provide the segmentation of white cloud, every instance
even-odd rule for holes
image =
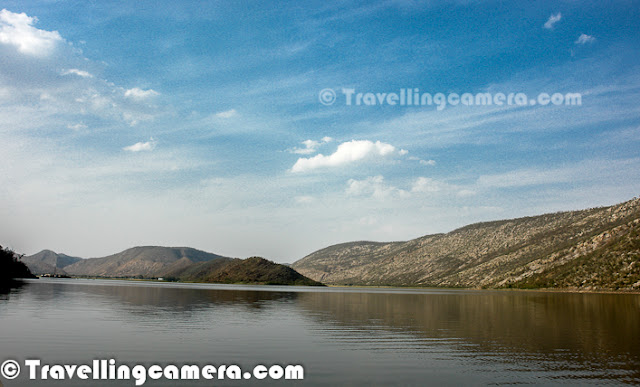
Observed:
[[[595,196],[598,189],[615,189],[625,184],[627,179],[631,179],[630,186],[637,185],[640,158],[614,160],[608,159],[587,160],[554,168],[536,168],[518,169],[506,172],[479,176],[473,189],[482,192],[488,190],[503,190],[507,188],[528,188],[541,193],[544,189],[554,190],[554,185],[577,187],[591,186]],[[629,189],[634,194],[638,191],[637,187]],[[567,188],[562,188],[560,192],[566,192]]]
[[[461,198],[475,196],[476,194],[476,192],[472,190],[466,189],[461,189],[463,190],[458,191],[456,195]]]
[[[294,148],[288,151],[292,152],[290,153],[301,154],[311,154],[316,152],[317,148],[320,144],[319,142],[312,140],[306,140],[300,143],[306,146],[303,148]]]
[[[554,25],[561,20],[562,17],[560,12],[555,15],[551,15],[547,21],[545,23],[543,27],[547,29],[553,29]]]
[[[72,74],[77,75],[84,78],[92,78],[93,76],[92,74],[86,71],[77,69],[69,69],[62,72],[61,75],[68,75]]]
[[[237,111],[235,109],[231,109],[231,110],[224,111],[216,113],[215,116],[219,118],[229,118],[233,117],[237,115]]]
[[[124,96],[130,98],[137,100],[144,100],[159,95],[159,93],[152,89],[145,90],[135,87],[136,88],[129,89],[125,91]]]
[[[75,124],[68,124],[67,127],[68,128],[76,131],[86,129],[88,128],[87,125],[86,125],[82,123],[79,123]]]
[[[298,196],[294,198],[295,202],[299,204],[306,204],[313,203],[315,200],[316,199],[312,196],[304,195],[302,196]]]
[[[575,183],[594,179],[600,181],[603,185],[602,180],[609,173],[607,168],[622,170],[632,164],[638,162],[639,159],[630,159],[628,160],[586,161],[572,165],[568,165],[563,167],[543,169],[544,168],[536,168],[520,169],[502,173],[480,176],[477,180],[477,186],[487,188],[507,188],[520,187]]]
[[[364,159],[374,157],[382,157],[390,155],[396,152],[396,148],[392,145],[378,141],[374,142],[367,140],[352,140],[352,141],[341,143],[333,154],[327,156],[320,154],[310,158],[299,158],[291,169],[291,172],[304,172],[322,167],[334,167],[341,166],[363,160]]]
[[[427,166],[432,166],[436,165],[436,161],[431,159],[427,160],[420,159],[419,157],[411,156],[410,155],[409,160],[420,162],[419,163],[419,164]]]
[[[594,42],[596,40],[595,37],[588,35],[587,35],[583,33],[579,37],[574,43],[576,44],[580,44],[584,45],[585,44]]]
[[[334,140],[330,137],[323,137],[321,141],[310,140],[310,139],[300,142],[306,147],[302,148],[297,148],[289,149],[288,152],[296,154],[302,154],[306,155],[315,153],[318,147],[324,143],[332,142],[330,141]]]
[[[534,186],[574,182],[581,180],[580,175],[585,175],[581,178],[586,178],[589,174],[584,174],[585,170],[576,166],[562,168],[548,169],[533,168],[516,170],[503,173],[488,175],[483,175],[478,178],[477,183],[479,187],[500,188],[506,188]],[[595,166],[590,168],[595,169]]]
[[[411,189],[411,192],[416,193],[431,193],[440,191],[444,188],[444,184],[437,181],[431,178],[419,177],[414,182]]]
[[[101,67],[82,56],[80,52],[67,44],[60,44],[53,55],[45,56],[26,56],[12,46],[0,43],[0,77],[2,85],[0,89],[11,90],[10,96],[3,98],[3,90],[0,90],[0,121],[13,121],[12,130],[17,131],[39,127],[46,132],[63,128],[71,128],[79,122],[94,122],[97,117],[101,123],[92,126],[96,128],[103,127],[121,128],[122,123],[133,124],[154,119],[161,112],[158,108],[147,104],[143,101],[133,100],[124,96],[125,90],[107,80],[92,76],[89,69]]]
[[[58,43],[65,41],[57,31],[47,31],[38,29],[33,26],[37,21],[37,18],[28,16],[24,13],[16,13],[3,9],[0,13],[0,43],[14,46],[23,54],[34,56],[47,56],[53,51]]]
[[[461,185],[454,184],[426,177],[418,177],[412,182],[410,190],[410,194],[417,196],[427,194],[430,199],[439,198],[442,200],[452,200],[453,195],[459,198],[464,198],[474,196],[476,195],[476,191]]]
[[[150,138],[150,141],[144,142],[139,142],[135,144],[128,146],[124,147],[123,150],[132,152],[149,151],[153,150],[154,149],[156,145],[156,141],[152,138]]]
[[[390,185],[385,184],[383,176],[379,175],[377,176],[369,177],[363,180],[350,179],[347,184],[346,194],[350,196],[370,196],[376,199],[383,199],[395,196],[407,197],[409,193],[403,190]]]

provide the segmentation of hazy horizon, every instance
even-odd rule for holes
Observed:
[[[86,259],[101,258],[120,253],[126,250],[142,247],[155,247],[178,248],[191,248],[231,258],[248,258],[251,256],[241,256],[233,254],[222,254],[216,251],[212,251],[191,246],[173,245],[142,245],[138,244],[127,247],[118,251],[111,252],[101,255],[84,256],[71,254],[63,251],[55,251],[47,248],[43,248],[32,253],[27,254],[21,253],[27,256],[34,255],[43,251],[48,250],[53,251],[58,254],[62,254],[73,257]],[[341,241],[322,246],[301,256],[288,261],[280,260],[276,262],[290,264],[295,262],[314,252],[324,248],[345,243],[356,242],[404,242],[423,236],[443,233],[444,234],[455,230],[455,229],[439,232],[419,235],[414,238],[410,238],[403,240],[369,240],[365,239],[361,240],[353,240]],[[493,220],[510,220],[508,219],[489,219],[485,222],[490,222]],[[456,228],[456,229],[473,224],[469,223]],[[545,215],[543,214],[532,214],[533,216],[538,215]],[[570,210],[558,210],[561,211],[572,211]],[[264,256],[257,254],[253,256]],[[588,209],[586,208],[582,208],[577,210]],[[629,199],[635,199],[637,196]],[[273,258],[269,258],[268,259],[273,260]]]

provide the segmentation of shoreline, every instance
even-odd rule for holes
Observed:
[[[545,292],[572,293],[585,293],[594,294],[598,293],[605,294],[635,294],[640,295],[640,290],[628,289],[615,290],[607,289],[590,289],[568,288],[489,288],[467,287],[431,287],[411,286],[361,285],[334,285],[328,284],[325,286],[332,288],[378,288],[382,289],[386,288],[393,289],[409,289],[442,290],[463,290],[486,291],[522,291]]]
[[[77,277],[71,276],[70,278],[40,277],[36,278],[55,279],[73,279],[122,281],[179,284],[227,285],[254,286],[272,286],[276,287],[280,286],[285,287],[291,286],[315,289],[320,289],[324,288],[331,289],[379,289],[402,290],[422,290],[445,291],[457,290],[462,291],[486,291],[527,292],[562,293],[585,294],[593,294],[640,295],[640,290],[626,289],[617,290],[605,289],[554,288],[498,288],[432,287],[411,286],[363,285],[345,285],[323,284],[326,286],[265,284],[257,283],[226,283],[204,282],[164,281],[153,279],[126,278],[104,277]]]

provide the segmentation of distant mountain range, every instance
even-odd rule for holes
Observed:
[[[443,234],[429,235],[405,242],[354,242],[335,245],[315,252],[294,263],[292,267],[309,278],[329,284],[344,285],[362,285],[419,286],[487,288],[554,288],[632,290],[640,290],[640,199],[636,199],[609,207],[549,214],[531,217],[474,224]]]
[[[168,280],[175,280],[197,282],[277,284],[282,285],[322,285],[305,277],[289,267],[272,262],[255,256],[244,260],[226,257],[186,247],[173,247],[145,246],[131,248],[116,254],[100,258],[83,259],[45,250],[33,255],[21,258],[34,274],[52,274],[91,277],[126,278],[164,278]]]
[[[44,250],[29,257],[23,257],[22,260],[29,268],[32,273],[37,275],[46,274],[56,274],[67,275],[63,268],[83,259],[74,257],[63,254],[59,254],[49,250]]]

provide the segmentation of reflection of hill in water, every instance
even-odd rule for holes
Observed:
[[[142,314],[146,316],[172,314],[196,314],[201,311],[211,312],[212,309],[232,308],[241,308],[247,312],[260,312],[269,303],[288,301],[296,298],[296,293],[241,290],[233,290],[193,288],[174,286],[163,286],[139,284],[84,284],[73,281],[65,281],[64,285],[53,282],[49,283],[40,283],[29,291],[39,302],[46,303],[58,298],[67,298],[71,303],[74,299],[74,293],[82,293],[84,297],[94,298],[98,302],[111,307],[116,310],[136,315]]]
[[[0,300],[5,300],[9,298],[11,293],[19,293],[21,288],[25,287],[25,283],[19,280],[15,280],[17,281],[12,281],[9,283],[0,283]]]
[[[211,344],[237,352],[241,341],[244,354],[262,350],[264,354],[279,348],[280,353],[286,353],[290,348],[302,345],[310,355],[316,350],[365,351],[367,360],[375,359],[375,353],[383,354],[379,359],[396,361],[395,366],[411,367],[402,371],[418,373],[421,365],[432,366],[429,359],[444,359],[442,364],[482,375],[500,375],[500,382],[509,383],[523,378],[512,374],[531,375],[533,384],[569,378],[564,381],[586,380],[640,383],[640,296],[496,291],[456,291],[440,290],[427,293],[399,291],[361,293],[352,289],[296,292],[280,288],[256,290],[236,287],[216,288],[181,285],[70,280],[39,280],[11,294],[12,300],[21,301],[53,325],[47,333],[36,337],[35,348],[52,336],[61,341],[95,345],[99,347],[110,346],[109,339],[125,342],[109,348],[127,348],[128,343],[142,343],[162,354],[185,339],[191,340],[183,354],[189,354],[197,348],[205,354]],[[281,327],[278,317],[288,313],[290,331],[281,331],[279,342],[269,342],[269,347],[260,347],[261,335],[254,333],[276,331]],[[63,313],[89,317],[76,320]],[[84,327],[87,321],[97,324],[92,328]],[[163,338],[160,343],[149,339],[157,336]],[[233,345],[226,341],[228,336],[236,339]]]
[[[358,341],[369,341],[370,349],[394,348],[393,341],[415,340],[413,348],[418,352],[432,350],[433,345],[450,345],[464,353],[490,356],[498,352],[510,354],[507,358],[524,361],[545,362],[552,367],[575,367],[581,371],[595,372],[605,366],[623,371],[636,382],[640,381],[640,296],[631,295],[581,294],[528,292],[438,292],[433,294],[353,293],[301,293],[296,303],[324,327],[317,333],[331,340],[353,340],[359,331]]]

